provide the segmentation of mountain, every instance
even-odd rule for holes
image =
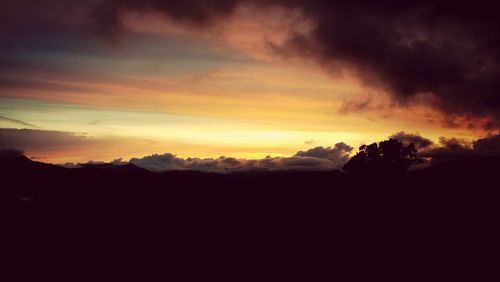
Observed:
[[[150,175],[154,173],[130,163],[119,165],[108,163],[104,163],[102,164],[84,164],[80,167],[72,169],[76,172],[80,173],[101,174],[121,174],[146,175]]]
[[[5,173],[5,176],[14,176],[11,174],[15,174],[16,176],[20,176],[34,173],[42,175],[42,174],[50,172],[61,172],[66,169],[59,166],[30,160],[30,159],[23,155],[15,154],[5,154],[0,156],[0,167],[1,171]]]
[[[500,172],[500,157],[496,156],[489,157],[480,157],[464,158],[446,162],[434,165],[426,168],[420,172],[424,174],[441,175],[449,175],[453,174],[455,177],[471,175],[478,176],[486,176]]]
[[[494,177],[500,172],[500,157],[489,157],[462,159],[436,165],[402,175],[378,175],[350,176],[337,170],[324,172],[278,171],[264,172],[260,171],[239,172],[223,174],[188,171],[169,171],[162,173],[154,173],[131,164],[117,165],[108,163],[102,164],[86,164],[76,168],[70,169],[55,165],[34,161],[20,154],[13,153],[0,156],[0,171],[2,172],[3,192],[12,195],[40,193],[72,193],[78,191],[85,194],[111,192],[117,190],[121,193],[162,193],[188,189],[205,192],[219,190],[250,190],[266,192],[273,191],[277,193],[294,191],[302,193],[308,190],[328,190],[336,189],[335,194],[347,189],[379,190],[405,189],[409,191],[419,189],[434,193],[443,192],[446,187],[465,189],[480,185],[486,188],[496,181]]]
[[[169,267],[195,265],[206,272],[218,268],[235,270],[257,264],[292,271],[286,267],[298,263],[336,265],[361,259],[374,266],[373,272],[383,266],[403,270],[409,265],[430,264],[443,268],[472,257],[476,262],[487,263],[485,253],[498,238],[495,222],[498,218],[498,159],[460,160],[397,176],[383,175],[359,175],[352,177],[339,171],[323,172],[256,172],[220,174],[185,171],[151,173],[135,166],[92,165],[71,169],[40,163],[19,155],[0,158],[2,208],[6,209],[10,225],[2,225],[8,233],[15,232],[9,242],[17,247],[17,253],[31,253],[33,249],[41,249],[40,254],[51,254],[66,258],[78,257],[105,265],[113,264],[120,265],[130,256],[168,259]],[[334,262],[329,260],[333,257],[339,258]]]

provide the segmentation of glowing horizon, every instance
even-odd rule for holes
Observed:
[[[111,42],[103,42],[94,36],[73,34],[66,31],[54,31],[51,38],[22,34],[0,58],[6,64],[0,71],[0,128],[25,128],[34,130],[62,132],[90,141],[66,145],[62,151],[55,147],[31,145],[23,148],[28,155],[50,162],[108,161],[168,152],[183,157],[208,157],[229,156],[252,159],[274,156],[290,156],[298,151],[318,146],[328,147],[342,141],[356,148],[362,144],[383,140],[392,134],[402,131],[421,134],[437,143],[440,136],[462,138],[470,140],[485,136],[489,131],[480,126],[473,127],[465,122],[445,127],[446,113],[436,110],[432,102],[412,99],[412,103],[392,100],[387,89],[376,83],[368,83],[347,66],[341,65],[335,70],[304,57],[285,56],[272,50],[289,39],[290,33],[307,35],[319,25],[314,18],[307,17],[302,10],[277,7],[266,9],[245,5],[238,7],[233,15],[206,28],[196,28],[156,13],[124,13],[123,25],[129,32]],[[86,22],[79,9],[72,17],[73,22]],[[487,122],[475,117],[456,115],[464,121]]]

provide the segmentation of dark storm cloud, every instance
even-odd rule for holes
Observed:
[[[121,32],[120,14],[126,11],[148,12],[153,11],[162,13],[169,17],[194,26],[204,26],[229,15],[239,3],[250,3],[264,8],[273,5],[302,9],[307,17],[313,19],[317,25],[311,34],[291,35],[284,45],[272,46],[275,51],[286,56],[307,56],[334,72],[347,68],[355,72],[365,83],[386,88],[400,104],[410,103],[412,98],[421,93],[432,94],[432,106],[450,115],[484,117],[492,119],[486,126],[497,128],[500,124],[500,79],[500,21],[495,4],[491,1],[462,2],[458,1],[325,1],[244,0],[238,1],[203,1],[199,0],[183,1],[136,0],[115,1],[109,0],[96,5],[91,15],[98,29],[107,34]]]
[[[438,146],[434,146],[426,150],[419,151],[419,155],[423,157],[431,158],[431,163],[434,164],[442,163],[448,161],[478,156],[471,143],[461,139],[455,138],[448,138],[440,137]]]
[[[389,138],[393,138],[398,140],[402,142],[405,145],[412,143],[414,144],[416,149],[419,151],[423,149],[427,149],[433,145],[433,141],[431,141],[431,140],[421,136],[417,133],[408,133],[401,131],[390,136]]]
[[[421,93],[432,93],[434,106],[447,113],[459,115],[488,116],[496,122],[500,121],[500,96],[497,92],[500,87],[500,82],[497,78],[500,74],[499,60],[500,56],[500,21],[491,2],[478,1],[473,4],[461,4],[457,1],[376,1],[318,1],[306,7],[318,21],[318,27],[309,38],[290,40],[290,45],[282,48],[291,48],[315,50],[314,57],[328,68],[345,67],[352,68],[366,83],[381,86],[388,89],[395,99],[403,104],[411,102],[411,98]]]
[[[474,142],[473,141],[474,150],[480,154],[487,155],[500,155],[500,134],[496,135],[491,135],[485,138],[479,139]]]
[[[466,157],[479,157],[500,156],[500,134],[495,135],[489,135],[486,137],[478,139],[472,142],[468,142],[457,138],[440,138],[440,146],[428,152],[433,158],[433,162],[441,161],[449,159],[456,159]]]
[[[439,137],[439,143],[437,144],[426,138],[421,136],[417,133],[413,134],[404,132],[400,132],[390,136],[389,138],[394,138],[399,140],[406,144],[413,143],[418,151],[418,155],[419,157],[431,159],[432,164],[442,163],[448,161],[466,158],[483,157],[500,156],[500,134],[491,134],[483,138],[480,138],[471,142],[463,139],[451,137],[453,138]]]
[[[196,0],[174,1],[148,0],[111,0],[65,1],[59,0],[39,1],[22,0],[18,1],[3,1],[0,5],[0,42],[6,48],[29,37],[49,38],[56,33],[89,32],[108,36],[112,38],[123,34],[122,15],[129,11],[141,13],[156,12],[194,28],[202,28],[229,17],[237,6],[244,3],[266,8],[278,6],[302,10],[305,16],[316,23],[315,28],[308,34],[290,34],[283,45],[269,45],[275,52],[284,56],[301,56],[314,60],[336,75],[346,69],[354,72],[367,84],[387,89],[396,101],[404,105],[413,102],[412,98],[422,93],[426,93],[431,106],[449,115],[445,122],[453,126],[455,118],[476,117],[489,119],[483,126],[490,128],[500,127],[500,55],[500,21],[497,4],[492,1],[420,1],[314,0],[307,1],[291,0]]]

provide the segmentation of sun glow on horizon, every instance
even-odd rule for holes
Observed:
[[[290,32],[306,36],[315,26],[315,21],[296,9],[276,8],[265,10],[243,5],[228,19],[229,25],[217,24],[208,29],[196,30],[156,14],[131,13],[124,16],[123,22],[128,32],[126,39],[115,45],[98,43],[95,39],[66,35],[55,42],[45,42],[35,49],[20,41],[18,48],[7,51],[5,55],[17,59],[12,71],[0,73],[0,128],[28,128],[40,135],[39,144],[27,142],[23,145],[28,154],[52,162],[84,162],[90,160],[106,161],[169,152],[184,157],[214,158],[221,156],[244,158],[262,158],[268,155],[289,157],[298,151],[317,146],[330,147],[341,141],[356,148],[362,144],[379,141],[398,131],[417,132],[437,142],[440,136],[454,136],[471,139],[486,135],[486,130],[466,126],[444,127],[442,121],[444,115],[423,104],[401,105],[392,101],[385,91],[364,83],[346,68],[326,73],[325,67],[304,58],[296,59],[274,54],[270,49],[285,43]],[[45,144],[42,138],[47,138],[55,144]]]

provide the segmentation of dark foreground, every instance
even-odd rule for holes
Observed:
[[[87,277],[88,282],[97,269],[111,276],[99,276],[112,280],[118,275],[135,276],[141,281],[151,280],[148,276],[160,275],[185,281],[227,278],[233,281],[248,280],[284,280],[287,276],[308,281],[327,280],[347,274],[350,281],[358,281],[360,277],[391,277],[401,280],[444,280],[456,275],[483,281],[497,265],[500,182],[499,158],[472,159],[457,161],[398,176],[363,175],[351,176],[338,172],[253,172],[223,175],[194,172],[171,172],[155,174],[131,165],[119,167],[98,166],[70,169],[35,162],[23,157],[9,157],[0,160],[2,206],[6,220],[4,234],[10,235],[5,241],[13,250],[8,260],[21,268],[16,271],[18,276],[47,273],[63,275],[68,279]]]

